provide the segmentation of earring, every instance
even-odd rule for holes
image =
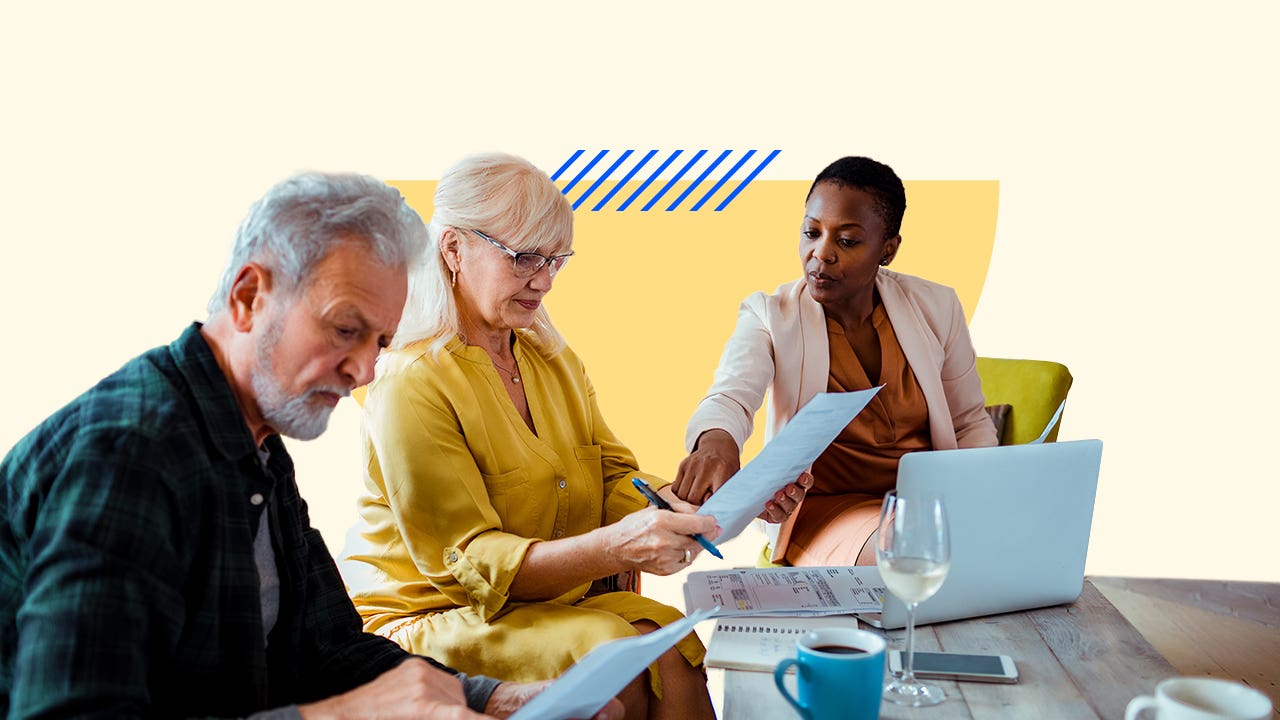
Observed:
[[[452,276],[452,286],[456,288],[457,284],[457,280],[458,274],[456,270],[451,270]]]
[[[886,266],[890,263],[888,257],[882,257],[879,264],[882,266]]]

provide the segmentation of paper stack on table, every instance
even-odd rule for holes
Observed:
[[[830,566],[826,567],[786,567],[737,569],[689,573],[684,586],[686,612],[718,608],[713,614],[717,617],[760,616],[808,616],[849,614],[881,611],[887,591],[875,566]]]

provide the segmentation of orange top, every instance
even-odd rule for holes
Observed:
[[[901,456],[909,452],[932,449],[926,400],[914,374],[907,362],[882,303],[873,310],[872,321],[879,338],[881,358],[881,375],[877,382],[871,382],[846,338],[840,325],[830,317],[826,319],[830,353],[830,369],[827,392],[840,392],[862,390],[881,384],[885,386],[862,412],[845,428],[815,462],[812,469],[815,483],[810,495],[853,493],[880,495],[895,487],[898,462]]]

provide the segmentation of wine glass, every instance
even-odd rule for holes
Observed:
[[[945,701],[945,692],[939,687],[918,682],[913,673],[913,641],[916,606],[933,595],[943,583],[949,570],[950,560],[949,536],[945,510],[940,498],[903,498],[894,490],[886,494],[879,519],[876,558],[881,577],[888,590],[905,604],[908,612],[906,639],[906,660],[901,677],[895,678],[884,687],[883,698],[896,704],[915,707],[934,705]]]

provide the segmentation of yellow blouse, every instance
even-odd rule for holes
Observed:
[[[365,491],[357,504],[360,520],[348,535],[340,568],[367,630],[387,635],[416,652],[427,652],[459,669],[511,679],[552,676],[607,637],[573,640],[585,645],[540,671],[525,666],[538,645],[580,634],[556,624],[573,614],[537,605],[578,605],[590,586],[585,583],[541,604],[512,601],[508,591],[531,543],[586,533],[647,505],[629,481],[640,476],[657,489],[668,482],[637,470],[635,456],[619,442],[602,419],[593,388],[579,358],[568,348],[548,359],[518,333],[513,347],[536,433],[520,417],[485,351],[454,340],[434,359],[423,342],[383,354],[365,400],[362,435],[365,463]],[[596,612],[602,609],[632,621],[645,617],[664,624],[680,616],[677,611],[630,593],[612,593],[582,601]],[[429,625],[405,634],[408,619],[434,613]],[[701,646],[694,641],[685,655],[700,663]],[[517,625],[526,641],[513,643],[510,634]],[[509,613],[512,619],[498,636],[494,630]],[[490,662],[470,657],[478,646]],[[619,633],[633,632],[628,623]]]

